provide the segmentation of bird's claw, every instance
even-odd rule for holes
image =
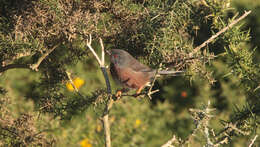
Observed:
[[[122,91],[120,90],[118,90],[115,95],[116,98],[119,99],[120,99],[122,95]]]

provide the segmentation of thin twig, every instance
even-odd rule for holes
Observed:
[[[209,126],[209,119],[206,119],[204,126],[204,133],[206,137],[207,141],[207,145],[205,146],[214,146],[214,145],[211,140],[210,138],[208,126]],[[208,105],[205,110],[206,115],[210,118],[211,117],[210,112],[211,114],[212,109],[208,108],[210,107],[210,101],[208,101]]]
[[[92,41],[92,35],[88,35],[90,36],[89,39],[88,41],[87,39],[87,45],[95,57],[98,62],[101,67],[102,65],[102,63],[100,59],[94,50],[91,45]]]
[[[101,61],[100,59],[95,51],[92,47],[91,45],[92,41],[92,37],[90,33],[89,38],[88,40],[87,38],[87,45],[95,57],[99,64],[104,77],[106,82],[107,89],[107,93],[110,95],[107,103],[106,104],[106,105],[102,120],[104,128],[105,138],[105,143],[106,147],[111,147],[110,127],[109,120],[109,111],[113,104],[113,102],[111,92],[111,88],[108,76],[105,65],[105,54],[103,42],[101,38],[98,39],[100,39],[101,49],[102,47]]]
[[[257,134],[252,140],[248,147],[252,147],[254,143],[258,136]]]
[[[29,51],[29,52],[18,53],[14,56],[10,58],[12,59],[8,59],[2,62],[2,65],[5,66],[13,62],[14,61],[23,57],[30,56],[33,54]]]
[[[79,92],[79,91],[77,87],[75,85],[71,77],[71,73],[67,71],[66,72],[67,76],[71,84],[76,92],[82,97],[84,96]]]
[[[103,42],[101,38],[99,38],[101,46],[102,52],[102,62],[103,66],[102,64],[103,68],[105,65],[105,54]]]
[[[52,52],[60,45],[58,44],[56,45],[49,50],[41,56],[35,64],[30,65],[30,68],[33,70],[38,71],[38,68],[42,61]]]
[[[207,146],[214,146],[214,145],[210,139],[209,133],[208,126],[210,119],[210,118],[214,117],[211,113],[212,111],[216,111],[215,110],[214,108],[210,108],[210,101],[208,101],[208,104],[206,108],[202,109],[189,109],[189,110],[192,114],[191,116],[195,122],[196,125],[194,129],[193,129],[191,134],[184,140],[183,145],[188,144],[192,141],[191,140],[196,134],[200,129],[204,129],[204,131],[207,141]]]
[[[155,90],[154,90],[150,92],[146,93],[132,94],[122,94],[121,97],[127,97],[125,96],[129,97],[133,97],[136,98],[140,96],[146,96],[144,95],[148,96],[148,94],[151,95],[157,92],[159,92],[159,90],[157,89]]]
[[[9,64],[3,67],[0,67],[0,73],[1,73],[10,69],[18,68],[22,68],[31,69],[37,71],[38,71],[38,68],[42,61],[56,48],[58,48],[56,47],[60,44],[55,45],[52,49],[51,49],[41,56],[36,63],[30,65],[28,64]]]
[[[160,147],[175,147],[172,145],[176,140],[177,142],[176,136],[174,134],[173,137]]]
[[[157,69],[154,76],[154,79],[153,79],[152,83],[149,89],[149,90],[147,95],[151,99],[153,98],[151,97],[152,94],[155,93],[155,92],[152,93],[152,88],[153,88],[155,82],[157,77],[158,77],[158,73],[162,65],[162,64],[160,64],[159,69]],[[158,91],[159,91],[159,90]],[[157,92],[157,91],[156,92]]]
[[[236,131],[240,133],[241,134],[245,135],[249,135],[250,132],[248,131],[244,131],[238,128],[237,128],[236,124],[229,123],[227,126],[227,127],[231,128],[231,129]]]
[[[243,19],[252,12],[250,11],[245,11],[245,12],[242,16],[237,19],[236,19],[227,26],[218,32],[214,35],[212,36],[207,40],[200,45],[195,48],[189,55],[190,57],[194,54],[198,52],[200,49],[204,47],[211,42],[220,35],[226,31],[231,28],[236,24]]]

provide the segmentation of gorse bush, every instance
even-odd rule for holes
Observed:
[[[243,9],[238,1],[194,0],[165,0],[138,1],[134,0],[91,0],[87,1],[79,0],[42,0],[38,1],[20,0],[2,0],[0,10],[0,146],[7,146],[105,146],[106,142],[104,138],[106,128],[101,118],[108,113],[112,146],[226,146],[240,146],[259,145],[258,141],[259,127],[258,129],[260,107],[259,98],[260,68],[257,62],[257,42],[253,32],[247,26],[253,26],[252,21],[245,18],[246,23],[240,23],[227,27],[230,24],[235,23],[244,12],[238,13],[234,6]],[[179,77],[163,77],[156,79],[152,89],[159,89],[159,92],[152,94],[150,99],[145,94],[136,98],[132,96],[124,96],[120,99],[112,99],[106,89],[104,77],[96,60],[89,48],[88,43],[90,34],[92,37],[92,46],[99,56],[102,48],[99,38],[103,40],[105,50],[116,49],[124,49],[141,62],[154,69],[184,70],[185,74]],[[113,96],[120,86],[115,83],[109,75]],[[203,46],[198,47],[212,36],[217,36]],[[259,6],[259,3],[251,3],[250,8]],[[109,59],[106,55],[105,65],[109,65]],[[253,11],[249,18],[255,17],[256,11]],[[148,93],[150,88],[145,88],[142,93]],[[113,104],[111,108],[107,109],[112,100]],[[222,31],[221,36],[217,34]]]

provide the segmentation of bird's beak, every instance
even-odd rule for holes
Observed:
[[[109,55],[111,55],[111,51],[109,50],[105,50],[105,52]]]

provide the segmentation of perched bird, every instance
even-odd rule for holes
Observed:
[[[136,93],[137,95],[141,93],[142,89],[147,86],[149,86],[149,83],[155,78],[156,74],[156,70],[152,69],[138,61],[127,52],[123,50],[117,49],[113,49],[109,51],[106,52],[110,55],[110,71],[113,78],[116,82],[117,83],[121,84],[124,88],[127,88],[136,89]],[[168,71],[164,70],[162,71],[158,71],[157,75],[168,75],[175,76],[180,73],[183,73],[183,71]],[[122,92],[123,91],[117,91],[116,97],[120,97]]]

